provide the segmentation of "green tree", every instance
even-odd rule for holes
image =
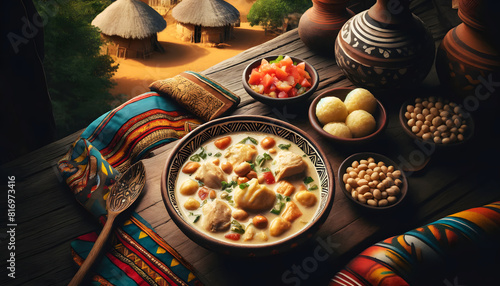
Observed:
[[[274,28],[279,27],[283,25],[284,18],[288,15],[292,13],[302,13],[312,6],[312,0],[257,0],[253,5],[248,13],[247,18],[251,26],[257,25],[261,25],[267,27]]]
[[[78,0],[74,1],[62,0],[34,0],[38,10],[44,19],[45,54],[44,65],[47,76],[47,82],[52,101],[56,126],[60,137],[85,127],[96,118],[111,108],[112,96],[109,91],[113,86],[111,79],[118,67],[110,56],[100,54],[101,38],[98,29],[90,24],[93,18],[112,2],[108,0]]]

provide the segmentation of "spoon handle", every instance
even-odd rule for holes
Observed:
[[[80,285],[89,270],[94,263],[100,252],[107,240],[111,231],[115,217],[116,217],[115,213],[109,213],[107,220],[95,243],[87,257],[81,266],[78,271],[68,285],[73,286]]]

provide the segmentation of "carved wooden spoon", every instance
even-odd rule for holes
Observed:
[[[68,285],[80,285],[89,270],[95,261],[108,238],[112,228],[115,218],[129,207],[137,198],[140,194],[145,184],[145,177],[146,179],[145,169],[141,160],[133,165],[123,173],[112,187],[109,195],[106,201],[107,209],[108,213],[107,220],[103,228],[90,252],[78,271]]]

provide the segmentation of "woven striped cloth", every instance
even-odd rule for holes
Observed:
[[[172,99],[154,92],[148,92],[132,99],[100,117],[88,126],[66,154],[59,162],[58,167],[65,181],[79,202],[104,225],[106,217],[106,200],[110,188],[115,182],[118,176],[132,164],[148,156],[152,150],[182,137],[202,122],[183,109]],[[115,228],[112,246],[105,254],[95,269],[95,274],[92,278],[92,285],[201,285],[192,268],[167,242],[157,235],[149,224],[135,212],[129,218]],[[71,245],[73,257],[78,266],[82,264],[97,237],[96,232],[78,237]]]
[[[330,282],[330,286],[392,285],[446,285],[444,277],[447,273],[460,274],[455,272],[483,263],[488,263],[485,258],[499,260],[494,254],[499,252],[500,232],[500,201],[484,206],[470,209],[442,218],[432,223],[407,232],[401,235],[388,238],[366,249],[347,264],[347,266],[336,274]],[[450,281],[448,285],[454,285]]]

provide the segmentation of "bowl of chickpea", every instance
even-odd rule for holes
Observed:
[[[354,154],[344,160],[340,166],[338,172],[340,182],[340,186],[344,194],[355,204],[366,209],[377,211],[386,210],[394,208],[402,203],[406,197],[408,186],[407,180],[403,171],[397,166],[395,162],[383,155],[376,153],[364,152]]]

